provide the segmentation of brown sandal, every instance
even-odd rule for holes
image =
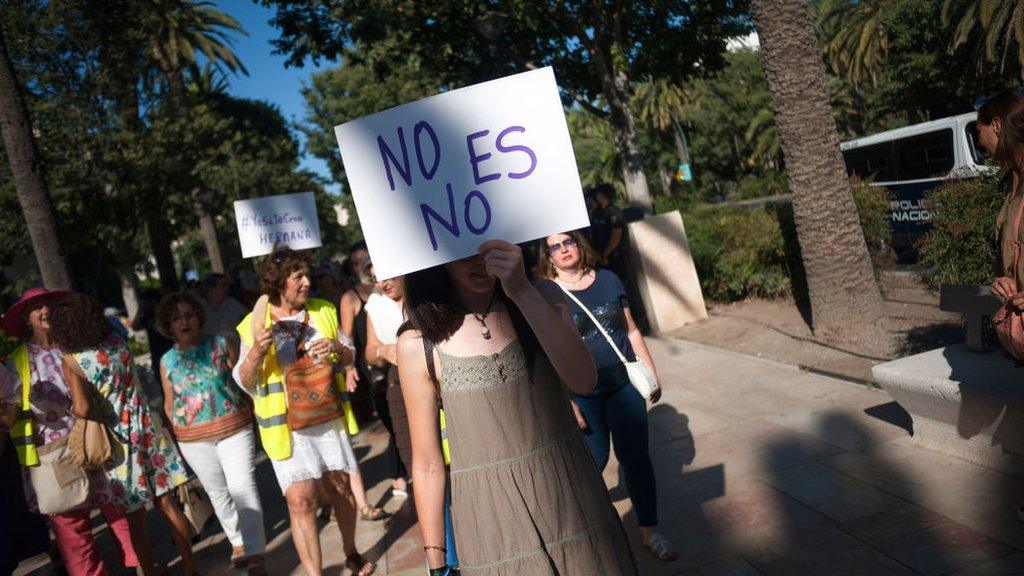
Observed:
[[[345,566],[351,570],[354,576],[369,576],[374,573],[376,569],[376,565],[372,562],[366,560],[358,553],[354,553],[346,557]]]
[[[373,507],[368,505],[359,511],[360,518],[365,521],[376,521],[385,519],[388,515],[384,510],[378,507]]]

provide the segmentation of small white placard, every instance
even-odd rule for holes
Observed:
[[[277,246],[300,250],[321,247],[321,237],[313,192],[307,192],[235,201],[234,208],[242,255],[246,258],[269,254]]]
[[[553,70],[548,67],[440,94],[334,127],[358,216],[379,279],[387,279],[475,254],[481,243],[495,237],[518,243],[589,225],[575,158]]]

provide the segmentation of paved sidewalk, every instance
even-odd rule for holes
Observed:
[[[659,564],[640,549],[635,520],[614,457],[604,475],[635,547],[643,576],[694,576],[766,574],[824,575],[951,574],[1024,574],[1024,527],[1013,517],[1022,482],[1001,473],[914,446],[909,436],[910,418],[882,391],[798,371],[790,366],[675,339],[651,339],[649,343],[666,386],[662,402],[650,408],[652,452],[658,479],[662,532],[681,548],[679,561]],[[358,548],[379,563],[378,574],[422,575],[421,546],[410,501],[388,500],[383,476],[387,463],[381,453],[387,439],[381,426],[369,426],[354,442],[371,489],[370,496],[395,515],[387,522],[359,523]],[[261,464],[259,474],[270,539],[268,558],[271,575],[301,575],[288,530],[287,514],[268,463]],[[207,527],[208,538],[195,548],[204,575],[235,574],[227,566],[229,547],[213,522]],[[327,575],[343,575],[339,532],[332,522],[322,532]],[[175,566],[173,549],[165,533],[159,537],[159,555]],[[45,567],[30,574],[49,574]],[[153,518],[155,530],[163,521]]]

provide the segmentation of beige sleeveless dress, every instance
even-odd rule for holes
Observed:
[[[538,354],[531,377],[521,345],[515,341],[493,356],[453,357],[438,350],[444,378],[441,386],[451,452],[452,516],[459,559],[463,575],[513,576],[613,576],[638,574],[621,522],[569,408],[566,393],[546,358]]]

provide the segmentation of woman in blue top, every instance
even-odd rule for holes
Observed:
[[[656,531],[658,523],[655,476],[648,448],[649,433],[645,400],[631,384],[624,364],[603,334],[580,306],[569,300],[574,322],[598,369],[598,380],[595,389],[587,395],[571,393],[572,407],[599,470],[603,471],[608,462],[610,445],[614,446],[616,456],[625,473],[626,487],[636,512],[645,548],[660,560],[669,561],[678,558],[678,553],[668,540]],[[539,272],[573,294],[601,324],[605,331],[627,360],[634,361],[637,356],[654,370],[654,364],[643,338],[633,319],[624,287],[620,279],[610,270],[596,268],[598,258],[582,235],[576,231],[549,236],[541,242]],[[651,400],[656,403],[660,398],[660,387]]]

